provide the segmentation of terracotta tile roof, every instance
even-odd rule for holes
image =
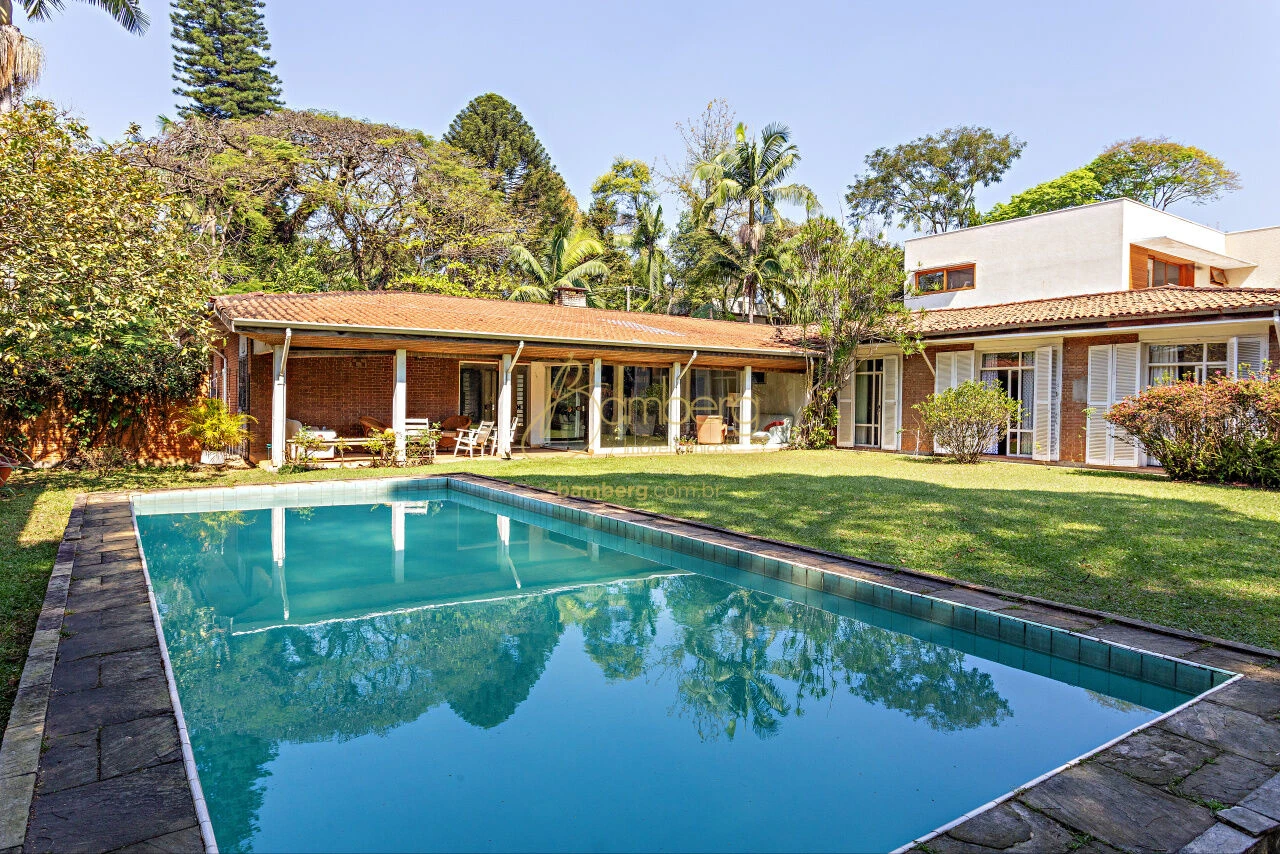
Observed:
[[[1027,301],[984,307],[927,310],[922,315],[921,330],[926,337],[1037,326],[1080,325],[1130,319],[1228,314],[1250,311],[1260,312],[1280,308],[1280,289],[1242,288],[1196,288],[1163,287],[1143,290],[1114,292]]]
[[[219,296],[214,302],[215,313],[228,325],[253,326],[255,321],[268,321],[268,325],[345,326],[398,330],[421,335],[486,336],[543,341],[591,342],[605,345],[648,346],[716,351],[775,351],[780,354],[805,353],[792,329],[766,325],[499,300],[489,300],[403,292],[328,292],[304,294],[243,294]]]

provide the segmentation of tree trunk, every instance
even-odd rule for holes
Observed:
[[[744,294],[748,302],[747,311],[748,323],[753,324],[755,315],[755,292],[754,273],[749,272],[744,282]],[[747,251],[748,270],[752,270],[752,263],[754,256],[754,202],[748,202],[748,222],[746,247]]]

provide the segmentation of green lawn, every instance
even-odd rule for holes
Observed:
[[[614,488],[616,502],[888,563],[915,568],[1245,642],[1280,648],[1280,493],[1171,483],[1157,477],[1000,463],[966,467],[929,459],[849,452],[788,452],[739,456],[703,455],[619,459],[548,456],[510,462],[442,463],[420,473],[466,468],[550,489]],[[0,721],[5,719],[67,514],[78,491],[385,475],[392,471],[364,469],[278,477],[258,470],[213,476],[178,470],[143,470],[102,478],[77,473],[29,474],[17,481],[19,497],[0,503],[0,541],[14,543],[0,562]]]

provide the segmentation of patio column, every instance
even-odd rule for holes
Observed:
[[[396,349],[394,359],[394,382],[392,408],[392,427],[396,437],[395,454],[396,462],[405,463],[406,455],[407,381],[407,351],[403,349]]]
[[[739,423],[739,443],[741,447],[750,447],[753,415],[752,382],[752,366],[745,366],[742,372],[740,410],[738,419]]]
[[[612,389],[613,411],[614,423],[611,428],[614,435],[614,444],[618,446],[625,446],[625,435],[630,423],[631,414],[628,408],[624,393],[625,368],[621,365],[614,365],[613,370]]]
[[[681,363],[677,361],[672,363],[670,374],[670,383],[667,414],[668,426],[668,445],[670,450],[675,451],[680,434],[680,405]]]
[[[588,452],[592,454],[599,453],[601,446],[602,408],[602,361],[599,357],[592,360],[591,387],[588,415]]]
[[[273,350],[273,377],[271,427],[271,465],[278,468],[284,464],[286,447],[287,394],[285,369],[288,351],[286,345],[274,345]]]
[[[513,359],[511,355],[503,354],[501,358],[500,383],[497,404],[497,434],[496,455],[503,458],[510,458],[512,441],[511,430],[511,424],[513,408]]]

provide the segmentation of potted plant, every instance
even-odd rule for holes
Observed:
[[[205,399],[193,404],[182,417],[182,434],[194,438],[201,447],[201,464],[219,466],[226,465],[227,447],[242,444],[248,437],[248,423],[255,420],[247,414],[232,414],[220,399]]]

